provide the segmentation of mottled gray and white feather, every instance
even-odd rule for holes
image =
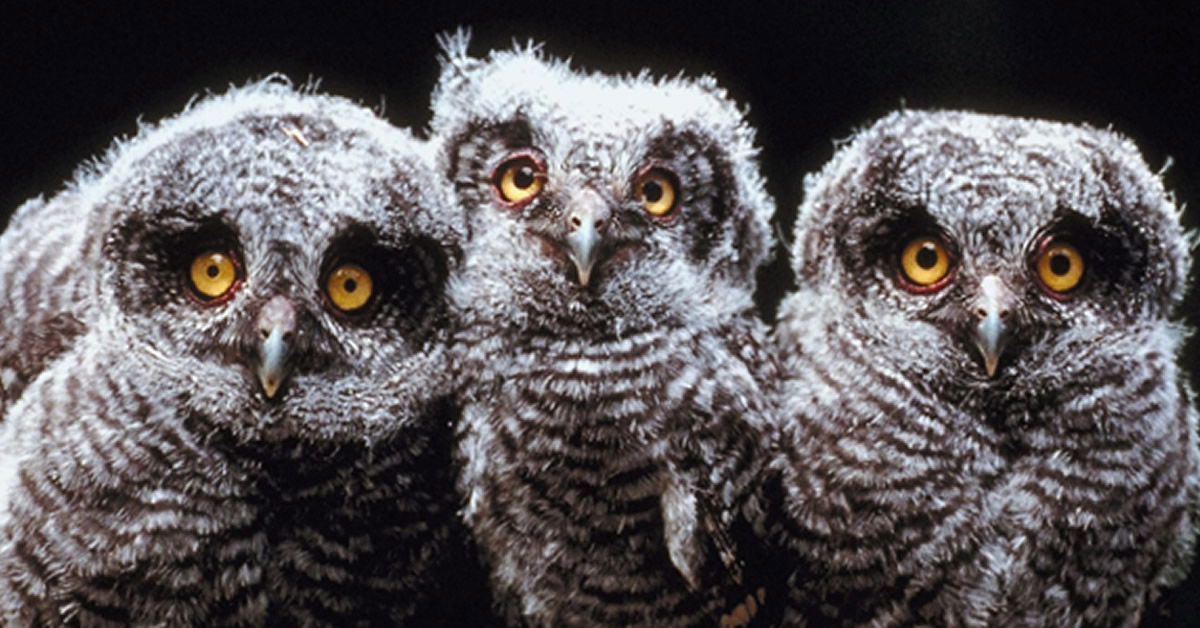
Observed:
[[[89,241],[86,229],[80,229],[76,204],[77,194],[65,192],[50,201],[40,198],[30,200],[18,208],[5,231],[0,235],[0,310],[6,313],[0,320],[0,417],[4,416],[7,407],[18,398],[31,379],[63,351],[84,328],[82,320],[88,312],[78,310],[89,274],[78,273],[77,268]]]
[[[160,625],[349,625],[403,622],[427,605],[451,551],[452,493],[449,459],[444,283],[459,256],[462,231],[423,144],[352,102],[296,89],[274,78],[214,96],[120,144],[50,202],[32,201],[20,210],[3,238],[0,263],[6,319],[0,326],[0,372],[4,373],[3,534],[0,544],[0,612],[5,624]],[[336,272],[353,264],[352,283]]]
[[[783,485],[773,498],[784,512],[776,531],[793,561],[791,620],[815,625],[914,622],[953,625],[1135,625],[1166,587],[1181,579],[1193,549],[1197,493],[1196,418],[1177,359],[1185,332],[1177,316],[1189,266],[1189,246],[1172,199],[1131,142],[1114,133],[1090,127],[971,113],[904,111],[886,117],[850,140],[808,184],[796,227],[794,262],[800,288],[783,304],[775,338],[783,363],[782,403],[789,427],[778,462]]]
[[[467,214],[469,237],[461,274],[451,280],[449,291],[458,328],[464,414],[458,434],[459,488],[466,500],[463,516],[489,569],[497,604],[512,625],[667,625],[713,623],[743,576],[733,513],[743,503],[746,483],[760,462],[767,413],[756,370],[764,366],[761,326],[753,314],[754,271],[768,253],[772,204],[757,169],[757,151],[743,115],[711,78],[654,80],[645,75],[616,77],[579,72],[531,47],[491,52],[485,59],[468,57],[466,36],[446,38],[442,73],[433,97],[433,130],[442,145],[442,164]]]

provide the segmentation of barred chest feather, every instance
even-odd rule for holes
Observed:
[[[539,623],[694,623],[711,610],[710,596],[694,593],[688,581],[672,563],[670,535],[679,531],[670,519],[679,509],[673,500],[686,499],[664,454],[665,440],[660,430],[681,407],[688,393],[704,385],[695,364],[696,331],[653,331],[597,344],[546,338],[531,343],[517,355],[499,356],[477,385],[475,401],[466,406],[459,451],[464,460],[458,484],[468,497],[465,515],[490,564],[501,602],[510,616],[523,615]]]

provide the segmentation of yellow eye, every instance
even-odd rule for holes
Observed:
[[[359,266],[352,264],[344,264],[334,269],[328,276],[326,287],[327,295],[335,307],[345,312],[355,311],[367,304],[373,293],[373,282],[369,273]]]
[[[1047,288],[1054,292],[1062,293],[1070,290],[1078,285],[1082,279],[1085,268],[1084,260],[1076,248],[1066,242],[1058,242],[1048,246],[1041,252],[1037,261],[1037,270],[1039,278]]]
[[[904,249],[901,255],[901,268],[906,279],[919,289],[926,288],[936,285],[946,277],[950,269],[950,259],[945,249],[938,240],[930,237],[921,237],[910,242]]]
[[[520,156],[504,162],[496,171],[493,177],[493,184],[503,201],[509,204],[516,205],[530,201],[539,194],[545,183],[545,174],[541,167],[531,158],[526,156]]]
[[[190,279],[195,292],[202,298],[206,300],[220,298],[230,292],[238,278],[237,266],[232,258],[221,252],[209,251],[196,256],[190,266]]]
[[[637,194],[640,199],[645,210],[653,216],[660,217],[667,215],[675,208],[677,195],[676,187],[671,178],[664,172],[660,170],[652,170],[640,179],[636,187]]]

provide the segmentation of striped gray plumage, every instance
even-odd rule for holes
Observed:
[[[32,378],[63,351],[84,328],[83,318],[89,313],[78,308],[84,287],[77,272],[77,261],[83,257],[88,240],[86,231],[78,228],[76,210],[77,194],[65,192],[48,201],[42,198],[32,199],[18,208],[4,232],[0,234],[0,269],[14,269],[0,274],[0,308],[5,314],[0,325],[0,417],[19,396]]]
[[[743,505],[747,477],[756,472],[766,414],[757,376],[764,339],[752,311],[753,272],[768,251],[772,202],[763,189],[751,131],[736,107],[712,80],[621,78],[581,73],[531,47],[468,57],[466,36],[444,39],[443,71],[433,98],[433,130],[443,146],[443,165],[466,212],[470,236],[461,273],[450,281],[449,293],[456,321],[464,416],[458,434],[459,486],[466,503],[462,514],[489,570],[493,594],[505,619],[513,625],[711,625],[745,582],[734,511]],[[645,208],[666,197],[663,189],[640,185],[655,175],[678,191],[678,203],[657,218]],[[518,195],[504,195],[505,173],[514,160],[528,169],[516,179]]]
[[[425,146],[365,109],[342,99],[305,92],[273,79],[212,97],[118,145],[58,197],[25,205],[4,236],[0,269],[9,316],[0,324],[0,367],[5,374],[4,444],[0,490],[4,521],[0,555],[0,613],[6,625],[372,625],[402,623],[427,607],[453,551],[450,533],[454,505],[449,467],[444,282],[457,259],[462,231],[430,166]],[[236,282],[212,299],[193,287],[189,266],[208,250],[233,258]],[[370,273],[374,291],[361,309],[338,311],[328,277],[347,262]],[[366,290],[360,276],[340,291]],[[224,277],[214,261],[210,277]]]
[[[809,624],[1136,625],[1166,587],[1182,579],[1192,551],[1197,497],[1196,418],[1177,359],[1185,331],[1177,317],[1189,266],[1189,247],[1173,202],[1131,142],[1111,132],[1084,126],[967,113],[906,111],[888,116],[848,141],[822,171],[810,178],[796,228],[794,264],[800,288],[784,302],[775,339],[783,361],[782,405],[789,424],[778,461],[783,485],[773,498],[784,507],[777,533],[792,564],[790,621]],[[936,239],[949,254],[946,280],[922,288],[901,268],[906,244],[924,235]],[[1082,282],[1062,292],[1073,258],[1056,247],[1065,241],[1075,247],[1084,266]],[[935,248],[921,264],[935,267]]]

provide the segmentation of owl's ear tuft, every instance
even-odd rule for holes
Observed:
[[[461,123],[461,116],[459,112],[470,110],[479,89],[480,75],[486,66],[483,60],[469,56],[468,49],[471,36],[470,30],[464,27],[438,36],[437,40],[441,51],[438,56],[440,66],[440,73],[430,97],[430,104],[433,115],[430,125],[433,133],[437,133],[445,127]]]
[[[465,89],[473,75],[482,65],[481,60],[469,56],[468,51],[471,38],[470,28],[461,27],[451,32],[443,33],[437,36],[437,42],[440,49],[438,60],[441,67],[440,75],[435,87],[432,100],[435,102],[442,98]]]
[[[478,61],[469,57],[468,51],[471,35],[470,27],[459,27],[453,31],[439,34],[435,37],[441,52],[437,58],[445,70],[450,67],[460,68],[468,64],[477,64]]]

